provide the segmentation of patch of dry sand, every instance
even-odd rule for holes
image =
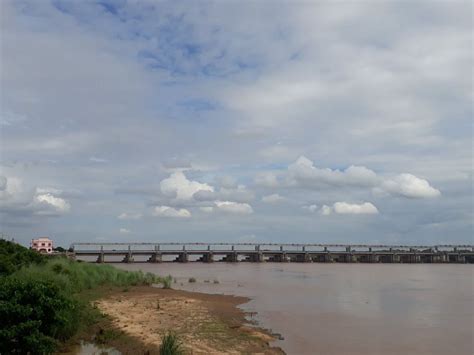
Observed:
[[[199,294],[173,290],[141,289],[137,291],[117,293],[96,302],[97,307],[104,313],[111,317],[113,326],[148,345],[159,346],[163,335],[170,331],[176,332],[188,353],[195,354],[239,354],[243,353],[264,354],[282,354],[281,349],[271,348],[268,344],[273,338],[264,331],[244,325],[244,314],[235,306],[243,301],[227,296]]]

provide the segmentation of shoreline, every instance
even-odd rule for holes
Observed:
[[[170,331],[175,333],[181,340],[185,353],[202,354],[233,354],[248,353],[271,354],[284,354],[282,349],[269,344],[278,338],[265,329],[252,324],[246,318],[247,313],[238,306],[251,300],[245,297],[202,293],[172,289],[164,289],[151,286],[136,286],[125,289],[112,289],[106,290],[91,302],[102,313],[106,315],[105,319],[85,333],[78,335],[73,342],[68,344],[68,349],[82,340],[93,342],[100,335],[102,344],[107,347],[112,347],[124,354],[158,354],[162,336]]]

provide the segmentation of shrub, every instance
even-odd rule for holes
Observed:
[[[40,264],[46,262],[46,257],[42,255],[35,251],[26,248],[22,246],[12,242],[0,239],[0,276],[5,276],[11,274],[22,267],[32,264]]]
[[[168,333],[164,335],[162,339],[162,343],[160,346],[159,351],[160,355],[179,355],[184,354],[181,341],[179,339],[176,334],[172,332],[168,332]]]
[[[64,340],[73,335],[77,329],[80,312],[80,304],[72,297],[64,293],[57,284],[48,280],[19,279],[14,277],[2,278],[0,286],[0,340],[0,353],[4,354],[13,353],[50,353],[54,351],[58,340]]]

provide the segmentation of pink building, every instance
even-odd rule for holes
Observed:
[[[31,245],[31,249],[39,251],[41,253],[48,253],[48,254],[53,252],[53,241],[50,239],[46,237],[41,237],[36,239],[32,239]]]

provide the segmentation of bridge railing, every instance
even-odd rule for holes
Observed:
[[[271,248],[268,250],[283,250],[288,251],[292,250],[311,251],[320,251],[313,248],[335,251],[358,251],[361,249],[366,249],[362,251],[401,250],[437,250],[441,251],[464,250],[474,250],[474,245],[450,245],[446,244],[432,245],[394,245],[372,244],[335,244],[313,243],[250,243],[240,242],[236,243],[220,242],[211,242],[209,243],[203,242],[135,242],[125,243],[127,242],[105,242],[101,243],[89,242],[76,242],[71,244],[71,248],[76,251],[78,246],[86,249],[91,247],[100,249],[109,250],[112,248],[124,247],[133,251],[139,251],[139,248],[149,247],[151,249],[142,249],[142,251],[155,250],[158,248],[163,251],[180,249],[185,250],[203,250],[198,248],[204,246],[209,250],[225,246],[231,250],[236,249],[245,250],[244,246],[250,250],[263,250],[266,248]],[[180,247],[176,249],[172,248]]]

